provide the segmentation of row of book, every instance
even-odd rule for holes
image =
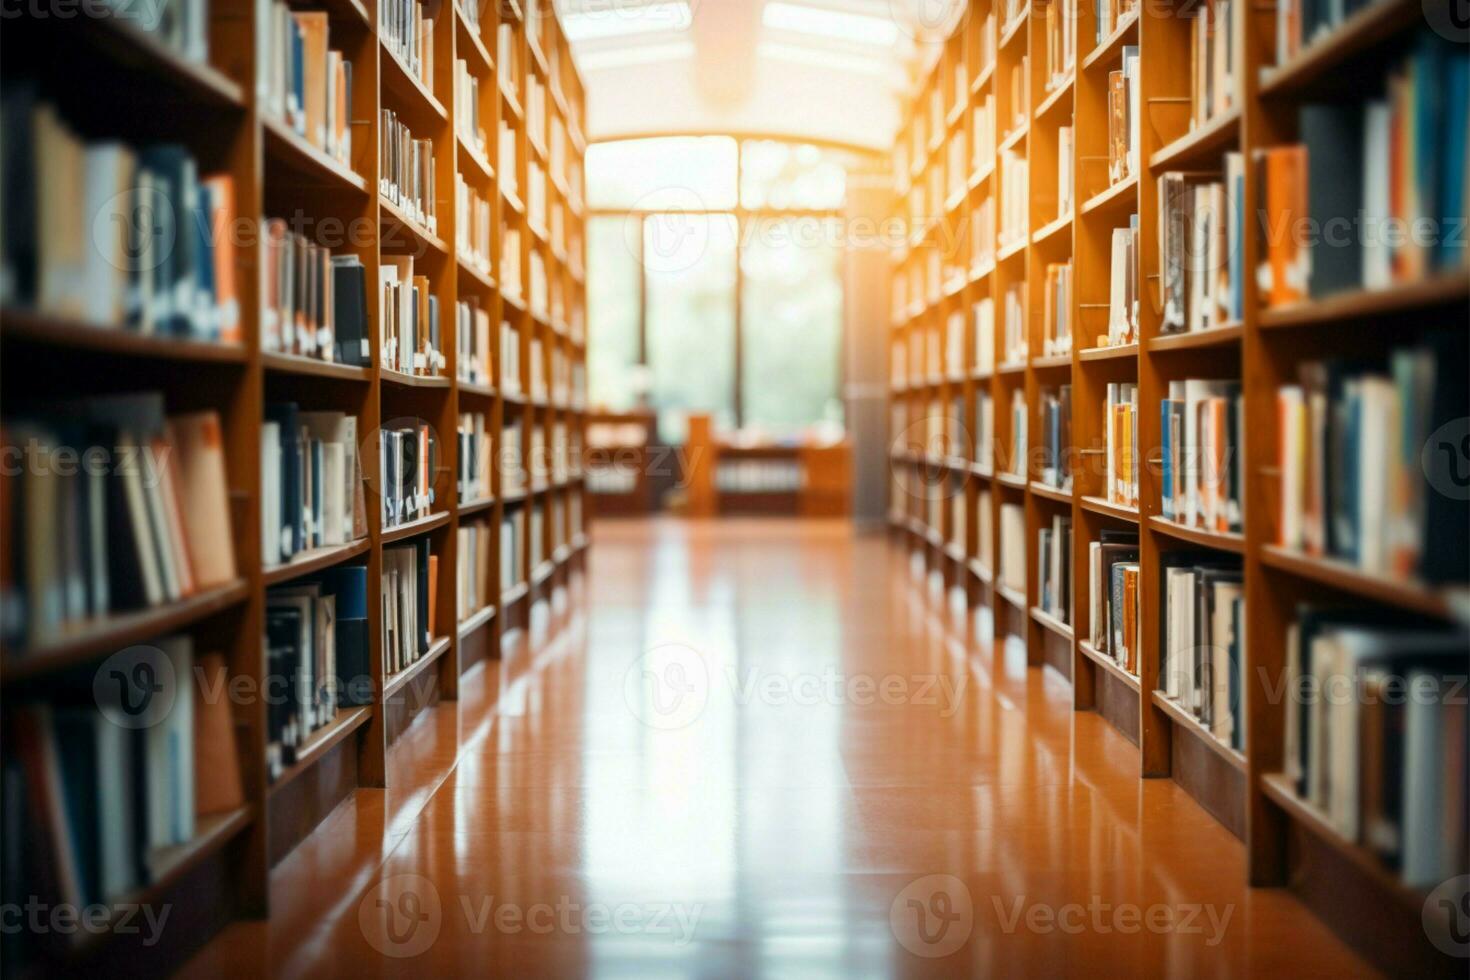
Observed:
[[[722,493],[740,494],[749,493],[793,493],[799,490],[802,484],[802,473],[800,465],[796,461],[768,460],[723,460],[718,463],[715,476],[717,489]]]
[[[1071,492],[1073,479],[1071,456],[1071,384],[1064,384],[1057,387],[1043,387],[1040,391],[1041,450],[1039,479],[1042,483],[1064,492]]]
[[[1139,335],[1139,308],[1140,300],[1138,287],[1139,255],[1139,219],[1136,213],[1131,215],[1128,226],[1112,230],[1110,241],[1110,264],[1107,333],[1096,338],[1096,347],[1120,346],[1137,342]]]
[[[1107,95],[1108,125],[1108,175],[1110,185],[1115,185],[1130,177],[1140,176],[1141,86],[1139,76],[1139,48],[1135,44],[1122,47],[1121,68],[1109,72]]]
[[[1075,206],[1074,185],[1075,165],[1074,161],[1075,141],[1075,129],[1071,126],[1058,126],[1057,131],[1057,218],[1062,218],[1071,214]]]
[[[1465,581],[1470,571],[1464,557],[1464,542],[1470,534],[1470,517],[1464,504],[1463,441],[1452,425],[1466,416],[1466,342],[1461,328],[1449,324],[1413,346],[1395,349],[1380,363],[1334,359],[1301,363],[1297,383],[1281,386],[1277,398],[1278,445],[1281,487],[1278,539],[1282,545],[1313,555],[1335,557],[1371,573],[1436,583]]]
[[[1064,623],[1071,624],[1072,584],[1072,524],[1070,516],[1054,515],[1049,526],[1039,528],[1037,541],[1039,604],[1042,611]]]
[[[1029,407],[1023,386],[1017,386],[1011,390],[1010,421],[1010,441],[1008,458],[997,460],[997,470],[1024,478],[1028,478],[1029,444]]]
[[[1075,66],[1077,50],[1077,10],[1071,0],[1054,0],[1045,5],[1044,25],[1045,91],[1050,92],[1064,84]]]
[[[1338,833],[1375,853],[1412,888],[1428,888],[1468,870],[1466,824],[1470,818],[1467,761],[1470,727],[1465,696],[1467,634],[1462,630],[1411,620],[1392,610],[1301,606],[1287,636],[1283,746],[1285,773],[1300,797],[1321,812]]]
[[[1025,529],[1024,506],[1018,503],[1003,502],[1000,507],[1000,544],[998,578],[1001,585],[1024,596],[1027,588],[1027,576],[1026,555],[1028,547]]]
[[[1139,543],[1137,530],[1103,529],[1097,540],[1089,542],[1089,591],[1088,595],[1092,646],[1101,654],[1110,658],[1127,673],[1137,676],[1139,669],[1138,657],[1142,648],[1139,579]]]
[[[433,141],[428,139],[416,139],[407,124],[400,121],[392,110],[384,108],[380,110],[380,191],[384,197],[431,233],[437,233],[437,199]]]
[[[296,11],[280,0],[257,3],[257,74],[259,102],[265,114],[278,120],[328,156],[346,166],[351,167],[352,63],[339,51],[330,47],[329,15],[323,11]]]
[[[412,76],[432,92],[434,71],[434,22],[431,16],[426,16],[426,5],[418,0],[379,0],[377,29],[388,51],[402,63]]]
[[[383,505],[382,528],[392,528],[430,516],[435,498],[434,486],[439,466],[439,450],[437,436],[429,424],[421,420],[401,420],[395,423],[386,423],[379,433],[379,481]]]
[[[1093,0],[1095,35],[1093,40],[1095,45],[1100,45],[1123,23],[1129,18],[1138,15],[1138,0]]]
[[[416,273],[413,256],[383,254],[379,268],[381,369],[423,377],[437,377],[442,374],[446,361],[443,350],[438,296],[433,292],[427,276]]]
[[[367,568],[362,565],[341,565],[266,591],[266,645],[268,688],[266,771],[273,781],[296,762],[313,735],[333,723],[342,707],[372,704],[375,690],[370,673],[367,611]]]
[[[462,503],[472,503],[492,497],[492,467],[495,461],[492,449],[492,441],[485,414],[481,412],[462,412],[459,417],[458,436],[459,441],[457,484],[459,499]]]
[[[456,58],[455,67],[455,127],[457,135],[471,151],[484,160],[488,152],[487,136],[480,122],[481,117],[480,92],[481,81],[470,69],[468,61]]]
[[[493,541],[491,524],[483,521],[466,523],[457,528],[457,608],[460,612],[460,620],[466,620],[499,600],[493,592],[493,582],[491,578]]]
[[[1026,282],[1019,281],[1007,284],[1003,298],[1003,329],[1001,363],[1005,366],[1025,365],[1029,354],[1029,342],[1025,309]]]
[[[9,544],[0,580],[3,635],[10,649],[37,648],[63,637],[73,627],[94,618],[173,602],[230,582],[237,575],[221,419],[213,410],[167,415],[162,393],[149,392],[59,401],[34,414],[9,418],[0,434],[8,458],[18,461],[0,474],[0,521]]]
[[[526,449],[523,441],[525,426],[521,418],[504,420],[497,460],[500,471],[502,496],[506,496],[523,493],[527,488],[528,480],[523,453]]]
[[[1029,203],[1028,162],[1023,154],[1007,148],[1000,156],[1001,192],[999,223],[999,243],[1002,248],[1023,241],[1029,233]]]
[[[493,270],[492,247],[492,203],[489,197],[483,196],[460,175],[456,174],[456,238],[460,257],[472,267],[488,276]]]
[[[1072,350],[1071,309],[1073,282],[1073,272],[1071,260],[1059,263],[1048,263],[1045,270],[1043,301],[1043,330],[1042,347],[1044,356],[1068,355]]]
[[[1190,129],[1194,130],[1227,113],[1234,107],[1236,80],[1239,76],[1240,50],[1235,43],[1233,23],[1235,0],[1204,0],[1185,15],[1191,18],[1190,47],[1191,106]]]
[[[236,196],[233,178],[227,173],[203,175],[190,148],[178,143],[133,144],[119,139],[85,139],[74,131],[55,106],[40,98],[34,82],[8,83],[0,102],[0,126],[6,134],[0,169],[6,204],[0,223],[0,302],[105,327],[236,344],[243,340],[236,275]]]
[[[263,242],[265,278],[262,300],[262,349],[355,366],[367,366],[371,363],[367,302],[366,269],[357,254],[332,255],[329,249],[290,229],[285,219],[268,218]]]
[[[411,666],[427,654],[435,639],[438,557],[432,554],[428,536],[421,536],[410,542],[383,548],[380,597],[383,605],[382,656],[383,676],[389,677]]]
[[[1239,533],[1243,527],[1243,481],[1242,472],[1244,417],[1242,392],[1240,382],[1190,379],[1169,381],[1168,397],[1160,401],[1161,449],[1161,510],[1164,518],[1209,531]]]
[[[1163,333],[1192,332],[1240,322],[1244,312],[1244,264],[1242,246],[1245,233],[1244,188],[1244,159],[1239,152],[1224,153],[1224,174],[1201,172],[1167,172],[1159,178],[1159,238],[1163,307],[1160,329]]]
[[[1377,289],[1465,266],[1470,259],[1464,232],[1467,216],[1466,130],[1470,127],[1470,52],[1426,29],[1419,34],[1406,60],[1389,72],[1382,85],[1366,83],[1362,90],[1373,94],[1363,102],[1301,105],[1297,124],[1300,142],[1264,150],[1260,161],[1264,206],[1261,281],[1266,305],[1283,306],[1358,288]]]
[[[262,528],[262,555],[265,566],[273,567],[311,549],[343,545],[367,535],[367,517],[357,418],[338,411],[301,411],[296,402],[268,403],[261,434]]]
[[[1108,382],[1102,416],[1105,428],[1105,494],[1108,502],[1126,507],[1137,507],[1139,498],[1137,435],[1138,393],[1136,384],[1121,382]]]
[[[489,311],[481,307],[477,297],[457,301],[456,316],[457,369],[460,381],[487,386],[494,385],[493,364],[490,345],[491,319]]]
[[[1242,712],[1245,688],[1243,572],[1239,558],[1215,552],[1161,551],[1161,619],[1160,674],[1163,691],[1216,738],[1238,751],[1245,752],[1245,726]]]
[[[502,521],[500,544],[500,586],[503,592],[525,583],[526,541],[527,507],[519,507],[505,514]]]
[[[164,874],[171,851],[194,839],[202,821],[237,811],[245,802],[225,661],[220,653],[196,654],[190,636],[160,639],[150,648],[138,648],[137,671],[119,671],[121,690],[108,686],[107,701],[23,702],[7,708],[0,812],[5,832],[0,841],[0,901],[17,910],[39,902],[43,908],[85,910],[123,900]],[[0,961],[8,973],[37,958],[59,959],[75,948],[86,930],[32,930],[17,913],[8,924]],[[154,684],[159,676],[173,677],[170,703],[156,723],[142,727],[122,723],[128,706],[148,702],[140,678]]]

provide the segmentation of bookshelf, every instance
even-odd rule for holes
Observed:
[[[231,705],[245,803],[233,812],[198,819],[193,839],[151,858],[152,874],[136,893],[108,900],[169,903],[176,913],[160,943],[144,946],[137,936],[111,932],[62,949],[38,948],[29,967],[98,970],[124,957],[140,973],[174,968],[228,919],[269,915],[271,868],[356,787],[385,787],[390,744],[428,707],[456,696],[461,674],[499,651],[504,632],[528,626],[531,611],[584,566],[587,545],[582,451],[585,408],[584,90],[551,4],[436,5],[425,9],[434,67],[422,78],[393,51],[382,10],[355,0],[321,0],[292,8],[325,12],[331,47],[350,62],[350,156],[329,154],[271,111],[256,65],[267,44],[252,2],[214,0],[207,12],[208,59],[198,60],[125,18],[57,19],[27,15],[9,22],[4,39],[5,83],[28,78],[81,138],[180,142],[197,159],[200,173],[227,174],[233,183],[240,343],[218,343],[53,314],[17,300],[0,309],[5,416],[67,398],[136,391],[161,391],[169,413],[213,409],[220,421],[236,578],[170,602],[72,624],[55,640],[6,648],[0,661],[5,707],[86,697],[97,665],[116,650],[188,633],[196,651],[222,651],[229,681],[262,691],[268,672],[262,651],[268,590],[335,567],[365,566],[370,701],[341,708],[297,747],[294,760],[271,780],[266,763],[267,706],[257,696]],[[410,256],[437,302],[444,364],[435,377],[389,370],[375,341],[365,367],[266,348],[264,307],[268,264],[262,218],[295,218],[300,233],[338,255],[356,255],[365,269],[368,337],[380,327],[379,269],[396,256]],[[262,431],[267,403],[356,416],[366,497],[366,536],[313,549],[267,568],[262,556]],[[436,635],[417,661],[389,676],[379,655],[386,629],[379,594],[385,547],[427,539],[438,564],[437,587],[429,598]],[[379,428],[401,419],[425,421],[437,435],[428,515],[386,528],[378,500]],[[384,108],[432,147],[435,228],[381,192]],[[461,501],[457,485],[460,413],[480,413],[493,455],[489,491]],[[480,526],[490,539],[489,603],[460,609],[456,578],[459,529]],[[492,330],[486,377],[462,379],[456,304],[471,299],[487,314]],[[489,204],[489,255],[468,247],[455,204],[459,179]],[[528,514],[513,581],[499,581],[502,524],[519,512]],[[455,82],[459,60],[479,84],[476,106]],[[502,487],[502,462],[525,470],[524,488]],[[458,124],[465,117],[483,134],[484,147],[473,146]]]
[[[1068,0],[1025,4],[996,0],[970,4],[906,107],[895,146],[896,215],[913,233],[892,256],[890,530],[974,605],[990,607],[994,641],[1024,639],[1029,664],[1050,667],[1071,682],[1076,709],[1098,711],[1137,747],[1141,775],[1174,779],[1245,843],[1252,884],[1287,887],[1384,970],[1449,973],[1452,963],[1429,944],[1420,918],[1427,890],[1410,888],[1365,845],[1346,837],[1283,776],[1285,707],[1257,678],[1284,675],[1289,632],[1301,603],[1370,606],[1432,625],[1462,621],[1469,593],[1462,580],[1445,585],[1370,572],[1339,558],[1310,555],[1277,543],[1281,486],[1277,394],[1309,360],[1345,356],[1380,357],[1407,339],[1463,330],[1470,280],[1464,266],[1369,290],[1354,290],[1271,307],[1253,271],[1265,257],[1256,234],[1242,235],[1241,315],[1187,333],[1165,329],[1160,243],[1162,177],[1174,171],[1223,171],[1228,152],[1252,161],[1258,151],[1297,141],[1299,106],[1396,62],[1425,27],[1417,3],[1375,0],[1276,68],[1276,8],[1233,2],[1226,22],[1238,59],[1223,109],[1191,124],[1191,4],[1139,5],[1099,33],[1096,5],[1077,2],[1075,66],[1054,76],[1048,70],[1050,22]],[[1235,748],[1164,691],[1160,581],[1172,559],[1191,553],[1240,564],[1244,602],[1242,745]],[[1185,379],[1239,381],[1242,400],[1242,526],[1227,531],[1166,517],[1161,462],[1161,402]],[[1106,532],[1137,533],[1140,652],[1132,674],[1092,642],[1088,546]],[[1138,505],[1110,501],[1105,485],[1107,385],[1137,385]],[[1108,180],[1108,76],[1136,46],[1141,114],[1136,170]],[[1137,325],[1130,342],[1107,346],[1111,232],[1137,214]],[[1044,607],[1037,535],[1060,517],[1071,521],[1071,618]],[[1043,394],[1070,384],[1069,488],[1043,479]],[[1072,261],[1071,348],[1064,354],[1044,348],[1047,267]],[[1006,152],[1026,160],[1026,242],[1001,236]],[[1005,581],[1003,507],[1024,510],[1024,591]],[[1024,366],[1006,358],[1005,298],[1019,282],[1027,345]],[[1243,171],[1243,214],[1265,210],[1263,176],[1248,162]],[[1023,391],[1028,441],[1021,462],[1009,414],[1014,391]],[[1007,108],[1011,78],[1025,64],[1025,118]],[[976,325],[981,303],[989,304],[987,333]],[[1058,133],[1073,126],[1070,161]],[[958,341],[949,336],[954,315],[961,316]],[[1058,199],[1070,176],[1070,205]]]

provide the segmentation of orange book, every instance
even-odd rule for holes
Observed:
[[[432,554],[429,558],[428,577],[428,591],[429,595],[428,610],[428,632],[431,637],[437,637],[436,625],[437,587],[439,560],[438,556]]]
[[[163,515],[167,523],[164,546],[168,548],[171,560],[175,568],[181,596],[192,595],[196,590],[196,581],[192,570],[187,540],[188,534],[183,520],[180,493],[178,450],[170,430],[166,429],[164,433],[151,441],[150,448],[155,465],[158,469],[158,490],[161,499]]]
[[[203,656],[197,666],[199,682],[193,714],[194,728],[194,774],[196,815],[201,817],[234,811],[245,804],[230,699],[227,695],[228,676],[223,654],[211,653]]]
[[[306,135],[307,140],[315,146],[326,148],[326,111],[328,40],[328,15],[321,11],[292,12],[302,33]]]
[[[213,247],[214,271],[218,325],[221,342],[236,344],[243,343],[239,298],[236,282],[236,271],[237,258],[234,239],[234,226],[236,213],[233,177],[228,174],[216,174],[201,181],[209,203],[209,219]],[[273,263],[267,263],[268,301],[274,304],[275,298],[271,291],[276,285]],[[272,226],[269,233],[273,241],[276,236]]]
[[[1307,290],[1307,252],[1298,240],[1307,217],[1306,194],[1306,146],[1297,145],[1278,147],[1265,151],[1265,193],[1266,211],[1264,252],[1269,273],[1266,300],[1268,307],[1278,307],[1304,301]]]
[[[1209,419],[1208,445],[1211,451],[1207,476],[1208,480],[1208,497],[1211,507],[1207,514],[1212,515],[1214,531],[1229,532],[1226,479],[1227,465],[1227,421],[1226,414],[1229,408],[1227,398],[1211,398],[1208,405]]]
[[[199,588],[208,588],[226,583],[236,576],[236,566],[229,514],[228,489],[222,435],[218,416],[214,410],[172,417],[167,424],[178,462],[178,486],[185,540],[195,581]]]

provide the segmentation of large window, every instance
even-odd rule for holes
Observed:
[[[589,207],[589,385],[594,403],[618,410],[634,407],[642,396],[658,414],[660,437],[673,443],[684,439],[690,412],[711,413],[721,428],[755,428],[775,438],[791,437],[817,422],[841,422],[842,249],[838,219],[849,171],[859,155],[798,143],[710,136],[630,140],[589,146],[586,173]]]

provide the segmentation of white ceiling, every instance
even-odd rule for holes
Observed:
[[[899,120],[899,108],[919,73],[938,56],[941,39],[964,8],[964,0],[555,0],[586,87],[588,137],[594,140],[647,135],[703,133],[778,135],[878,149],[890,148]]]

